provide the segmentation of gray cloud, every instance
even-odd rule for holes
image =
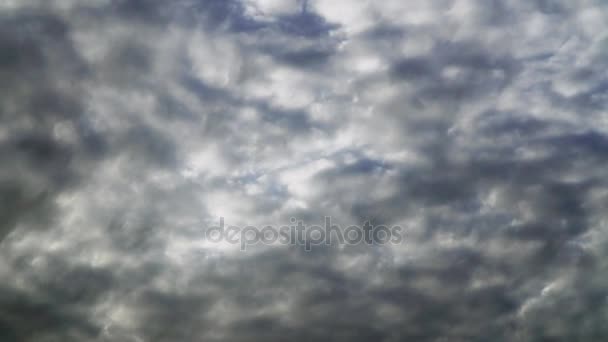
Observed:
[[[0,249],[0,339],[8,341],[348,341],[600,341],[608,335],[605,325],[607,296],[605,270],[608,139],[605,114],[606,6],[598,2],[441,0],[423,2],[322,0],[162,1],[27,1],[6,1],[0,5]],[[343,227],[365,222],[406,227],[405,240],[399,245],[315,246],[308,252],[301,246],[257,246],[242,253],[237,245],[205,242],[205,229],[223,217],[231,225],[287,225],[291,216],[310,224],[321,224],[327,215]]]

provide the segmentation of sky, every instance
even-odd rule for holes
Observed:
[[[600,341],[608,339],[608,179],[608,3],[601,0],[172,0],[0,0],[0,340],[9,342],[100,341],[136,342],[213,341],[407,341],[426,342],[495,341]],[[322,224],[327,216],[342,228],[365,223],[403,228],[403,238],[396,243],[299,245],[279,242],[239,248],[239,244],[211,240],[206,232],[221,219],[233,226],[287,225],[299,220],[307,225]]]

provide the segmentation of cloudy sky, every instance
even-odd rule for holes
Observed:
[[[74,0],[0,0],[0,341],[103,341],[134,342],[213,341],[601,341],[608,338],[608,113],[608,4],[601,0]],[[237,245],[208,241],[204,232],[222,216],[231,225],[289,224],[290,217],[314,225],[327,217],[344,226],[366,222],[405,227],[405,238],[399,244],[314,246],[309,252],[301,246],[277,243],[240,251]]]

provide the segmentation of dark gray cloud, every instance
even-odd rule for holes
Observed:
[[[466,341],[598,341],[606,338],[606,258],[608,135],[605,112],[607,7],[600,2],[443,0],[415,1],[284,0],[58,1],[23,0],[0,3],[0,340],[5,341]],[[367,222],[405,227],[404,242],[392,245],[319,245],[306,252],[304,246],[274,245],[239,251],[239,246],[205,241],[205,229],[223,217],[228,225],[285,225],[292,216],[309,224],[322,224],[326,215],[342,227]]]

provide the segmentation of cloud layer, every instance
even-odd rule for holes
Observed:
[[[61,1],[0,1],[0,340],[5,341],[518,341],[599,341],[608,337],[607,231],[608,103],[608,9],[602,1],[369,0],[131,0]],[[402,244],[379,246],[316,246],[309,252],[295,245],[262,246],[243,252],[236,246],[206,242],[203,231],[222,217],[231,225],[287,225],[292,217],[310,224],[321,223],[327,215],[344,226],[366,222],[407,227]]]

